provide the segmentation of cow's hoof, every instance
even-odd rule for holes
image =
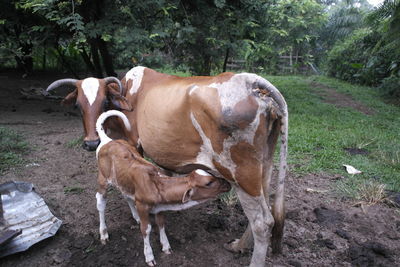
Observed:
[[[148,266],[155,266],[156,264],[155,260],[150,261],[146,262]]]
[[[224,248],[229,251],[235,253],[244,253],[245,251],[245,249],[240,247],[239,244],[239,240],[241,239],[234,239],[224,244]]]

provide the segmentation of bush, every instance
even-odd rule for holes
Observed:
[[[398,56],[395,47],[386,44],[382,33],[376,30],[365,28],[354,32],[351,36],[344,41],[336,43],[332,50],[328,54],[328,58],[326,64],[326,70],[328,75],[354,83],[362,84],[372,86],[377,86],[392,96],[399,97],[398,88],[398,84],[396,88],[396,82],[398,79]]]
[[[393,75],[389,77],[383,79],[381,84],[379,87],[380,90],[387,96],[393,98],[400,99],[400,77],[398,76]]]

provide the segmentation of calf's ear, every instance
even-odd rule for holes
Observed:
[[[182,199],[182,203],[185,203],[191,200],[191,196],[193,195],[193,189],[191,188],[192,189],[188,189],[184,194]]]
[[[132,111],[133,109],[131,105],[124,96],[123,96],[114,88],[110,86],[111,84],[108,87],[108,97],[109,99],[115,107],[117,109],[121,110]]]
[[[75,89],[75,90],[67,95],[61,102],[61,104],[66,106],[71,105],[76,103],[77,95],[77,89]]]

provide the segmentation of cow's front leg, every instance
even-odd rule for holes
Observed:
[[[160,242],[162,246],[162,251],[166,254],[171,254],[171,247],[166,234],[165,229],[165,225],[164,216],[161,212],[155,215],[156,223],[159,229],[160,241]]]
[[[150,242],[151,225],[149,219],[149,212],[150,208],[147,205],[136,202],[136,206],[140,219],[140,227],[144,242],[144,254],[146,263],[150,266],[154,266],[157,264],[156,263]]]

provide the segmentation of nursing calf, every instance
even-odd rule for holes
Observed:
[[[162,251],[167,254],[171,254],[171,248],[165,232],[164,219],[161,211],[170,210],[179,210],[191,207],[230,190],[230,184],[225,180],[216,178],[202,170],[196,170],[184,177],[170,177],[165,175],[156,167],[141,157],[135,148],[123,140],[112,140],[107,136],[102,128],[103,123],[109,116],[117,116],[121,118],[126,128],[130,128],[129,122],[122,112],[111,110],[101,115],[95,125],[100,138],[100,144],[97,150],[98,166],[98,191],[96,195],[100,221],[100,234],[103,245],[108,240],[108,236],[104,214],[106,203],[105,197],[107,185],[112,184],[118,188],[128,201],[133,216],[140,226],[144,241],[144,251],[146,263],[150,266],[155,266],[155,261],[150,242],[151,225],[149,221],[149,213],[155,214],[156,223],[159,229]]]

